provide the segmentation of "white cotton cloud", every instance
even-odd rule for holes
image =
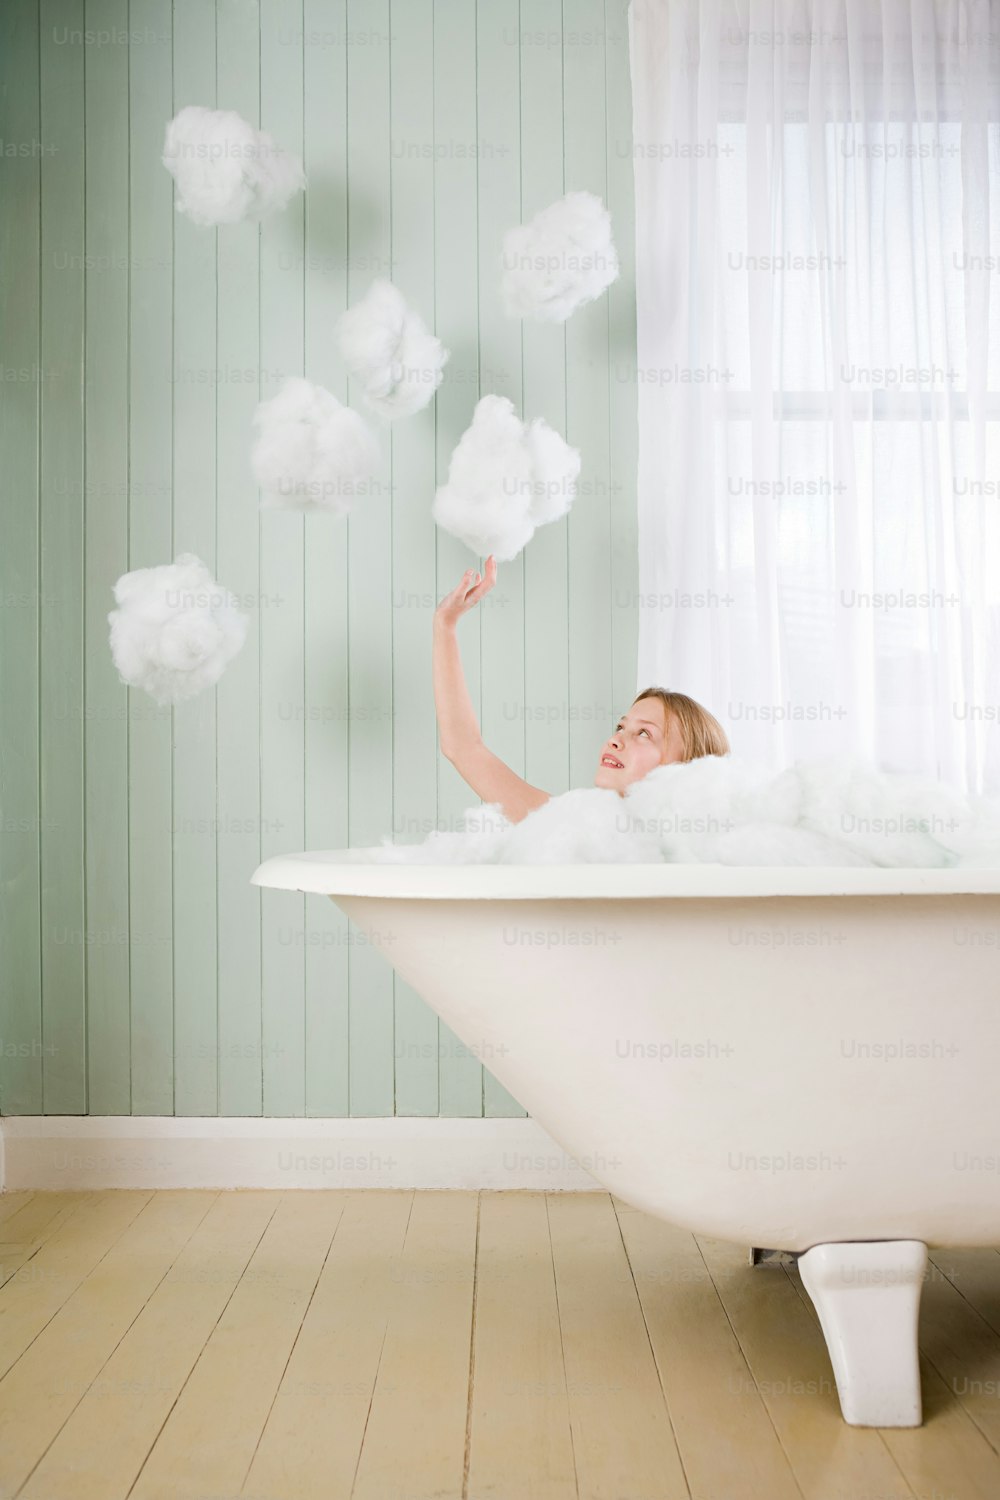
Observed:
[[[250,457],[256,481],[263,492],[262,508],[286,508],[308,511],[330,511],[341,516],[350,510],[356,497],[368,493],[380,459],[378,446],[363,417],[338,401],[328,390],[298,376],[285,381],[275,398],[259,403],[253,418],[258,433]]]
[[[460,439],[451,456],[447,483],[438,489],[431,509],[434,522],[480,555],[495,554],[499,562],[514,558],[532,537],[537,526],[556,520],[568,511],[575,496],[581,456],[540,417],[527,424],[518,419],[510,399],[488,394],[477,403],[471,424]]]
[[[612,237],[610,216],[599,197],[586,191],[573,191],[539,212],[528,224],[509,229],[503,239],[501,292],[507,317],[563,322],[579,307],[596,299],[619,276],[619,263]]]
[[[238,610],[236,597],[214,580],[208,569],[195,555],[184,553],[168,564],[135,570],[120,577],[113,587],[118,608],[109,613],[111,655],[122,682],[147,692],[160,704],[188,699],[218,681],[225,667],[244,645],[249,619]]]
[[[500,823],[484,841],[460,832],[393,849],[392,859],[409,863],[715,863],[731,866],[877,866],[899,868],[997,867],[1000,863],[1000,798],[969,794],[924,776],[882,771],[860,760],[833,759],[799,763],[777,774],[733,756],[710,757],[655,768],[620,796],[609,788],[581,788],[555,796],[515,824]]]
[[[293,195],[306,186],[302,165],[297,157],[276,146],[270,135],[257,129],[235,112],[187,105],[167,125],[162,161],[177,183],[177,210],[199,225],[211,226],[261,218],[284,208]]]
[[[390,281],[377,278],[362,299],[342,315],[338,328],[339,348],[350,371],[363,385],[365,403],[387,420],[416,413],[430,402],[441,381],[449,353]]]

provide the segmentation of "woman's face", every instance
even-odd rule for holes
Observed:
[[[639,700],[624,714],[603,748],[594,786],[618,790],[623,796],[626,786],[641,779],[651,770],[662,764],[683,761],[684,747],[680,727],[674,715],[667,712],[659,698],[644,698]]]

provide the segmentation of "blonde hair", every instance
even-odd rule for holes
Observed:
[[[718,720],[700,704],[685,694],[654,686],[640,693],[633,701],[633,705],[646,698],[656,698],[663,704],[665,713],[673,715],[680,729],[684,750],[683,761],[711,755],[722,756],[731,752],[727,735]]]

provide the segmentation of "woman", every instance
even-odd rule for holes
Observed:
[[[496,561],[492,553],[487,560],[485,577],[469,568],[456,588],[438,603],[433,622],[433,680],[441,750],[467,783],[487,803],[499,803],[510,822],[518,822],[550,799],[550,794],[526,782],[484,745],[465,682],[456,634],[457,621],[492,588],[496,580]],[[659,765],[688,761],[704,755],[728,755],[730,747],[722,726],[706,709],[685,695],[654,687],[640,693],[603,746],[594,786],[613,789],[624,795],[626,787]]]

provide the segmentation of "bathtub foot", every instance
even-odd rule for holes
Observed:
[[[917,1320],[927,1256],[926,1246],[917,1240],[825,1243],[807,1250],[798,1259],[799,1274],[817,1310],[830,1355],[844,1419],[848,1424],[873,1427],[911,1427],[921,1425],[922,1413],[917,1344]]]

